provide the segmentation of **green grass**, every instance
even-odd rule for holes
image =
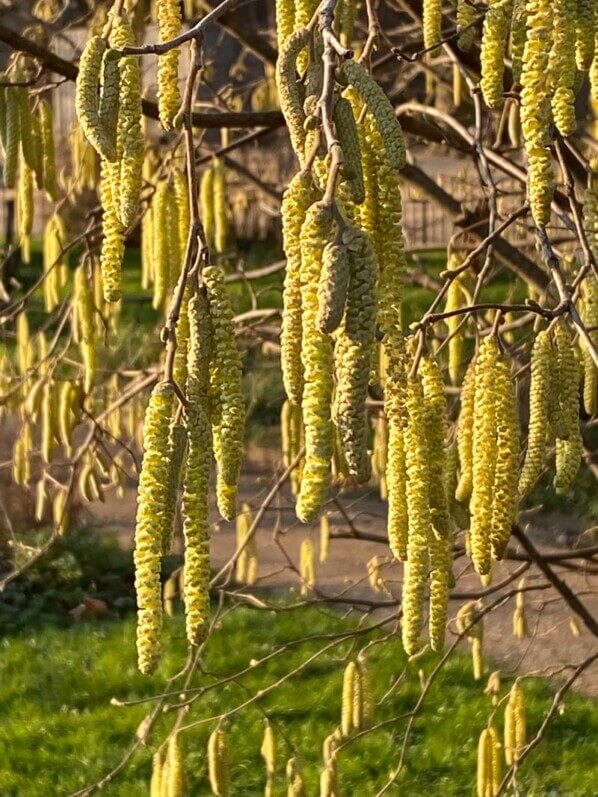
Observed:
[[[39,632],[2,640],[0,654],[0,794],[4,797],[31,797],[68,794],[100,776],[120,760],[145,712],[142,707],[122,709],[109,706],[110,698],[131,699],[159,691],[166,675],[174,673],[184,659],[183,625],[179,616],[165,626],[165,658],[160,675],[147,679],[136,673],[133,619],[93,626],[81,625],[65,630],[48,627]],[[492,706],[481,685],[473,681],[468,655],[453,657],[429,694],[424,713],[416,720],[406,773],[391,795],[466,797],[474,794],[476,741]],[[309,796],[316,794],[321,742],[338,722],[342,672],[349,649],[345,643],[317,660],[301,675],[262,699],[261,705],[284,731],[304,764]],[[595,794],[598,771],[595,750],[598,716],[594,702],[572,693],[566,697],[564,711],[556,717],[543,743],[527,760],[520,775],[522,795],[588,797]],[[264,657],[275,645],[310,634],[338,632],[347,628],[349,623],[337,616],[305,609],[276,615],[240,609],[227,616],[209,644],[205,665],[208,673],[223,675],[236,672],[254,658]],[[406,720],[396,721],[348,747],[339,758],[343,795],[374,795],[397,760]],[[251,797],[263,794],[264,770],[259,754],[262,714],[255,705],[231,719],[233,797]],[[303,661],[319,647],[313,643],[291,651],[241,680],[207,693],[188,715],[189,722],[232,708]],[[146,750],[137,755],[121,777],[101,793],[115,797],[147,795],[152,744],[163,735],[172,719],[166,714]],[[210,795],[206,774],[205,745],[212,723],[185,733],[183,741],[189,795]],[[380,699],[405,663],[398,638],[370,648],[375,698]],[[437,659],[430,656],[410,666],[407,678],[377,712],[376,720],[389,719],[410,710],[419,695],[418,668],[430,671]],[[533,733],[550,703],[554,686],[542,680],[526,681],[524,687],[528,709],[528,729]],[[290,752],[279,734],[279,773]],[[281,774],[277,794],[285,793]],[[204,675],[202,683],[210,683],[212,675]]]

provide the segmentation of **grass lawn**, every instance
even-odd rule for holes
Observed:
[[[143,707],[120,709],[108,705],[111,698],[130,699],[160,690],[164,677],[180,668],[184,657],[183,625],[181,616],[169,621],[165,630],[165,658],[159,675],[146,679],[136,671],[134,649],[134,619],[60,629],[49,627],[0,641],[0,796],[33,797],[44,795],[66,795],[95,779],[120,760],[145,713]],[[415,723],[406,773],[390,795],[461,797],[475,794],[476,741],[491,709],[490,698],[483,694],[484,684],[473,681],[468,655],[453,658],[429,694],[425,710]],[[338,722],[342,673],[346,655],[356,655],[346,642],[317,660],[299,676],[261,700],[273,722],[282,728],[304,764],[309,796],[316,794],[321,743]],[[591,797],[597,793],[598,765],[595,752],[598,717],[595,702],[569,693],[561,714],[556,717],[543,744],[527,760],[520,775],[521,795]],[[209,644],[202,684],[210,683],[213,674],[231,674],[270,651],[272,646],[310,634],[346,631],[349,622],[335,615],[305,609],[276,615],[243,609],[228,614]],[[353,744],[340,755],[342,795],[374,795],[396,762],[406,722],[401,719]],[[264,769],[259,753],[263,713],[254,705],[230,721],[232,797],[263,795]],[[306,660],[319,646],[315,642],[290,651],[220,690],[209,691],[188,715],[190,721],[231,708]],[[214,724],[210,723],[184,734],[183,743],[189,795],[210,795],[206,774],[205,741]],[[405,664],[399,639],[372,646],[368,654],[373,676],[375,699],[379,700]],[[410,711],[419,693],[419,667],[428,673],[437,659],[431,656],[410,666],[407,677],[377,711],[376,722]],[[101,794],[128,797],[148,794],[151,748],[138,754],[120,778]],[[543,680],[525,681],[529,733],[533,733],[550,703],[554,686]],[[292,753],[279,732],[279,777],[276,794],[286,794],[283,775],[284,760]],[[172,718],[166,714],[150,744],[161,738]],[[505,678],[503,694],[510,685]]]

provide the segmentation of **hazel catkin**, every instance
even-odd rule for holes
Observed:
[[[145,674],[151,674],[157,666],[160,656],[160,637],[162,621],[162,608],[160,578],[160,561],[162,549],[162,539],[157,531],[167,503],[168,475],[168,438],[175,397],[171,383],[161,382],[153,389],[144,423],[144,455],[139,484],[135,539],[135,582],[138,610],[137,643],[139,669]]]

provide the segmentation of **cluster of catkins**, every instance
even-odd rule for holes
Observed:
[[[588,73],[593,97],[598,100],[598,57],[594,54],[598,30],[598,16],[594,0],[495,0],[489,3],[484,15],[481,45],[481,88],[486,104],[493,109],[503,105],[505,82],[505,58],[511,58],[512,91],[520,93],[518,100],[523,137],[528,160],[528,190],[531,209],[535,222],[543,226],[549,222],[551,203],[555,185],[551,152],[552,126],[563,136],[570,136],[576,129],[575,99]],[[459,46],[466,51],[472,45],[478,12],[468,0],[458,0],[457,22],[460,33]],[[428,46],[441,40],[440,0],[425,0],[424,5],[424,19],[430,18]]]
[[[142,86],[140,59],[135,55],[123,56],[122,49],[136,44],[131,21],[125,13],[111,12],[101,35],[95,35],[87,43],[81,56],[76,88],[76,107],[78,119],[87,139],[101,158],[101,175],[100,196],[103,212],[102,272],[105,300],[111,302],[120,300],[122,291],[122,265],[127,230],[138,218],[143,178],[148,176],[144,163],[144,136],[142,124]],[[179,50],[173,47],[161,56],[158,63],[158,101],[160,121],[166,130],[171,130],[179,121],[181,100],[178,80],[179,64]],[[174,0],[157,0],[157,13],[161,41],[170,41],[182,31],[180,4]]]
[[[34,219],[35,190],[43,191],[50,201],[55,201],[58,195],[53,124],[53,113],[51,105],[44,97],[34,100],[27,87],[27,82],[35,72],[35,64],[28,58],[19,55],[11,64],[3,75],[3,84],[0,88],[0,142],[3,155],[3,181],[6,188],[17,190],[17,211],[22,260],[28,264],[30,260],[30,242]]]
[[[495,797],[499,794],[502,781],[502,762],[503,752],[506,765],[511,766],[517,762],[526,744],[526,726],[524,694],[520,683],[516,679],[507,698],[504,714],[504,729],[503,744],[501,745],[498,732],[490,720],[481,734],[478,745],[477,768],[477,797]]]
[[[139,487],[135,547],[136,583],[138,610],[137,640],[139,665],[142,672],[151,673],[159,662],[162,616],[161,559],[171,548],[179,482],[183,482],[182,509],[185,555],[183,589],[188,640],[197,646],[206,638],[209,627],[209,580],[210,576],[208,499],[213,458],[216,462],[218,507],[223,517],[231,519],[235,516],[236,493],[242,453],[244,421],[244,404],[241,386],[241,363],[235,340],[233,318],[222,271],[215,266],[203,268],[200,287],[190,290],[185,309],[188,326],[188,341],[179,340],[180,350],[186,352],[186,362],[176,369],[177,383],[185,392],[186,404],[181,407],[173,382],[163,381],[154,387],[147,410],[144,427],[144,455]]]

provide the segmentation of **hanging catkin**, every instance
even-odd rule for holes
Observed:
[[[44,187],[48,198],[52,201],[56,201],[58,192],[56,171],[55,152],[55,146],[53,126],[53,112],[52,107],[49,102],[41,99],[39,107],[42,140],[43,156],[43,169]]]
[[[482,343],[475,363],[475,387],[473,411],[472,465],[472,489],[470,505],[471,518],[470,533],[472,558],[477,572],[481,575],[488,575],[491,566],[490,531],[492,527],[493,499],[493,492],[497,454],[497,417],[496,413],[497,399],[494,388],[494,372],[501,357],[495,337],[488,337]]]
[[[421,374],[424,398],[424,419],[428,460],[429,502],[432,530],[430,537],[430,614],[429,621],[430,641],[431,649],[437,651],[443,649],[449,596],[449,585],[451,573],[451,550],[450,521],[447,497],[445,489],[446,460],[447,410],[441,371],[436,361],[429,357],[423,357],[420,363],[419,370]]]
[[[442,0],[424,0],[423,5],[423,18],[422,22],[423,28],[424,48],[431,51],[431,56],[438,56],[441,51],[439,46],[442,38]]]
[[[113,167],[105,161],[102,161],[102,178],[100,188],[100,198],[103,211],[103,235],[101,255],[101,266],[104,301],[115,302],[120,300],[122,291],[122,264],[125,247],[125,233],[119,217],[118,206],[118,191],[115,191],[115,181],[119,179]]]
[[[228,733],[224,728],[218,727],[211,735],[208,742],[208,767],[210,784],[213,794],[219,797],[229,797],[230,782],[229,773],[228,750],[229,746],[228,741]]]
[[[594,61],[594,68],[596,63],[595,55],[596,21],[596,12],[594,0],[578,0],[576,11],[576,56],[577,68],[582,71],[588,71]]]
[[[527,451],[519,482],[519,492],[524,495],[531,490],[539,476],[543,467],[547,436],[549,428],[548,403],[551,377],[551,365],[553,361],[551,355],[552,344],[549,331],[540,331],[537,336],[531,353],[531,373],[529,399],[529,421]]]
[[[20,143],[20,123],[19,96],[17,88],[6,88],[6,110],[4,156],[3,178],[5,187],[11,189],[15,187],[17,175]]]
[[[207,243],[210,248],[214,247],[215,226],[214,205],[214,171],[213,167],[209,167],[203,172],[200,185],[200,201],[203,229],[204,227],[204,233]]]
[[[576,13],[578,4],[577,0],[555,0],[553,20],[553,40],[549,63],[550,77],[553,92],[551,101],[554,120],[556,127],[563,136],[571,135],[574,131],[576,126],[575,93],[574,89],[576,76],[575,51],[574,46]]]
[[[407,381],[406,404],[408,415],[405,439],[407,479],[406,493],[409,525],[406,562],[404,572],[402,599],[403,612],[402,629],[403,646],[410,657],[418,651],[423,620],[425,586],[427,581],[430,563],[429,548],[433,532],[431,522],[429,499],[430,490],[428,464],[428,452],[424,408],[424,397],[422,383],[419,377],[409,376]]]
[[[226,201],[226,174],[224,165],[221,160],[217,159],[214,163],[213,172],[213,195],[214,217],[214,245],[217,253],[222,253],[227,249],[227,245],[229,233],[228,212]]]
[[[162,547],[162,540],[158,532],[159,524],[167,502],[168,468],[168,438],[175,397],[172,385],[162,381],[153,390],[144,420],[144,455],[139,484],[134,556],[136,573],[135,581],[138,610],[137,643],[139,669],[145,674],[150,674],[156,669],[160,656],[160,637],[162,621],[162,608],[160,578],[160,562]]]
[[[144,151],[144,143],[141,122],[141,76],[139,59],[132,56],[120,58],[119,65],[120,75],[119,104],[116,151],[119,164],[118,172],[120,200],[117,210],[120,221],[126,229],[136,220],[142,184],[142,171]],[[111,47],[118,49],[135,44],[135,38],[129,23],[123,16],[114,16],[110,38]]]
[[[459,34],[458,45],[461,50],[466,52],[470,50],[474,40],[475,31],[473,24],[475,21],[475,8],[466,0],[457,0],[457,31]]]
[[[449,366],[449,376],[453,385],[459,385],[462,366],[464,342],[462,323],[463,316],[456,314],[445,318],[448,334]],[[461,275],[454,277],[451,281],[446,295],[445,312],[448,313],[461,309],[466,302],[467,298],[462,282]],[[452,254],[448,263],[448,271],[460,268],[460,258]]]
[[[598,348],[598,278],[591,272],[586,278],[583,288],[582,318],[589,332],[589,336],[595,347]],[[582,339],[582,354],[584,374],[583,391],[584,408],[589,415],[595,415],[598,408],[598,369],[593,359],[588,343]]]
[[[297,60],[301,52],[308,42],[309,36],[307,29],[300,28],[287,38],[279,53],[276,70],[276,78],[281,108],[287,124],[292,146],[301,164],[304,159],[304,151],[306,136],[304,128],[305,115],[299,85],[297,81]]]
[[[490,536],[491,551],[494,559],[502,560],[510,536],[512,526],[515,521],[519,496],[518,489],[518,467],[520,448],[518,411],[516,392],[507,358],[502,354],[497,360],[492,377],[495,397],[496,427],[496,460],[494,468],[494,479],[492,493],[492,524]]]
[[[301,260],[301,246],[300,241],[301,229],[308,209],[317,198],[317,190],[310,172],[302,171],[294,176],[283,196],[281,213],[283,229],[283,246],[287,260],[286,265],[284,291],[284,303],[281,333],[281,363],[284,387],[289,400],[297,405],[301,404],[303,389],[303,369],[301,361],[302,336],[301,282],[300,278]]]
[[[458,421],[457,436],[457,443],[459,459],[460,476],[455,495],[456,501],[466,501],[471,494],[473,483],[473,440],[475,393],[475,360],[472,360],[466,372],[461,389],[461,408]]]
[[[31,234],[33,226],[34,200],[34,191],[33,174],[26,162],[22,158],[20,168],[19,177],[17,209],[18,222],[20,238],[21,254],[24,263],[29,263],[31,258]]]
[[[208,412],[210,363],[212,347],[215,343],[210,323],[207,299],[205,293],[201,292],[189,300],[190,338],[187,389],[187,425],[188,449],[185,470],[183,501],[184,532],[185,540],[184,593],[187,635],[189,642],[194,645],[200,645],[207,637],[209,626],[209,586],[210,572],[208,498],[212,451],[212,435]]]
[[[334,446],[334,429],[330,414],[333,385],[333,352],[329,336],[320,332],[317,326],[318,302],[317,288],[322,264],[323,250],[330,237],[332,222],[332,208],[324,203],[316,203],[310,207],[301,230],[301,269],[302,335],[301,360],[303,365],[305,382],[302,403],[306,453],[301,486],[296,508],[297,516],[302,522],[310,522],[316,518],[325,500],[331,477],[331,462]]]
[[[559,405],[562,428],[557,435],[556,448],[556,471],[553,483],[557,494],[567,494],[577,474],[583,452],[583,445],[579,421],[579,393],[582,370],[577,351],[573,344],[571,333],[563,321],[557,324],[555,333],[556,353],[556,394],[555,400]]]
[[[170,262],[169,258],[170,252],[169,239],[171,231],[168,222],[168,211],[172,198],[172,188],[167,181],[160,181],[157,186],[155,196],[152,204],[155,227],[153,242],[154,249],[153,256],[154,282],[153,307],[158,310],[166,301],[168,295],[170,280]]]
[[[210,406],[213,435],[214,454],[217,466],[217,496],[219,510],[223,517],[230,520],[235,514],[237,483],[241,467],[245,419],[245,409],[242,388],[242,365],[236,343],[232,308],[230,304],[223,273],[219,268],[209,267],[202,271],[209,305],[212,334],[212,345],[210,369]]]
[[[511,689],[505,710],[504,733],[504,746],[505,760],[508,766],[511,766],[518,760],[522,750],[526,743],[526,726],[524,694],[518,681],[516,680]]]
[[[360,484],[368,481],[371,475],[371,464],[368,449],[368,427],[365,403],[367,397],[370,367],[376,327],[376,281],[377,271],[375,253],[366,235],[360,230],[355,230],[349,246],[350,254],[350,284],[344,322],[335,346],[336,390],[334,412],[350,477]]]
[[[531,0],[528,4],[528,34],[523,55],[521,105],[521,118],[522,128],[528,160],[528,194],[533,217],[537,225],[546,225],[550,219],[550,208],[554,190],[554,182],[550,146],[551,107],[548,86],[548,67],[553,14],[552,5],[548,0]]]
[[[480,87],[486,103],[491,109],[503,106],[504,54],[509,32],[513,8],[513,0],[493,0],[486,11],[483,28],[480,59],[481,63],[481,76]]]
[[[343,66],[343,72],[345,77],[354,88],[368,108],[376,122],[390,166],[394,169],[402,169],[406,161],[406,149],[402,130],[397,118],[393,107],[385,93],[362,65],[354,60],[348,60]]]
[[[112,160],[115,156],[114,148],[104,146],[104,132],[99,123],[99,91],[100,75],[103,55],[106,49],[106,41],[100,36],[94,36],[87,43],[80,58],[76,87],[76,94],[75,105],[78,119],[87,139],[103,157]]]
[[[174,120],[180,108],[181,100],[178,80],[179,76],[179,48],[175,47],[158,57],[158,101],[160,121],[166,130],[171,130],[174,126]],[[162,42],[169,41],[177,37],[182,32],[182,20],[181,9],[179,0],[157,0],[157,7],[160,41]]]

